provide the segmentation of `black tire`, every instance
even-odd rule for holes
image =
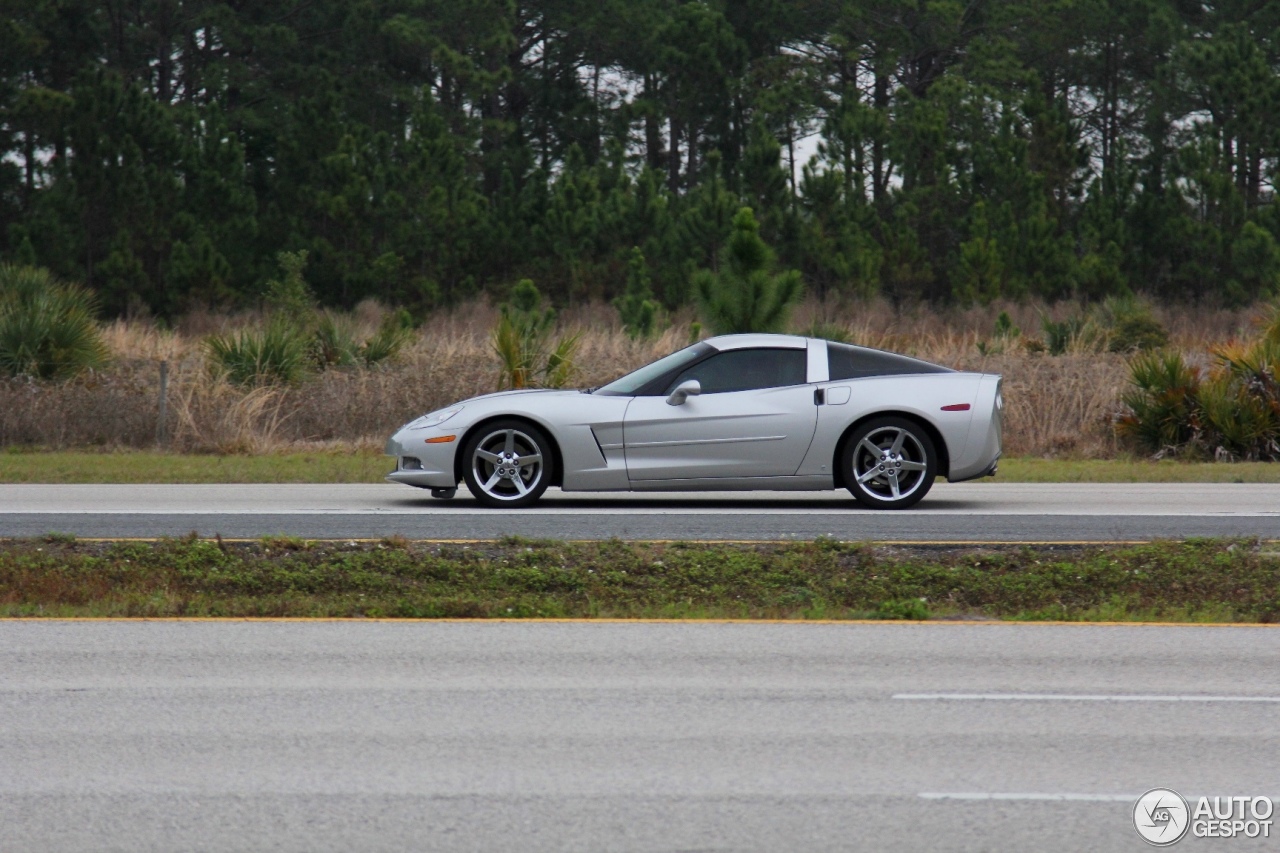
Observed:
[[[938,473],[937,453],[927,432],[917,423],[906,418],[887,416],[870,419],[850,434],[841,450],[840,458],[841,470],[846,486],[859,503],[874,509],[905,509],[917,503],[928,493]],[[893,452],[896,443],[899,452]]]
[[[479,503],[488,507],[513,508],[527,506],[538,500],[549,485],[554,459],[551,442],[540,429],[524,421],[509,419],[488,423],[474,433],[463,448],[463,475],[468,488]]]

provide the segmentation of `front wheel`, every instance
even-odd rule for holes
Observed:
[[[904,509],[917,503],[928,493],[938,472],[937,454],[928,433],[915,422],[900,417],[883,417],[870,420],[852,433],[842,449],[841,458],[842,471],[846,485],[856,500],[868,507],[880,509]]]
[[[540,430],[525,422],[510,420],[487,424],[470,439],[464,449],[464,478],[470,491],[481,504],[491,507],[522,507],[533,503],[544,493],[549,483],[552,456],[550,442]]]

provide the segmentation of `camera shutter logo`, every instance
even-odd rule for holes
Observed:
[[[1190,822],[1190,810],[1184,798],[1172,789],[1156,788],[1146,792],[1134,803],[1133,818],[1135,827],[1143,839],[1154,846],[1168,846],[1180,841],[1187,832]]]

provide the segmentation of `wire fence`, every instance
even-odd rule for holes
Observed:
[[[432,371],[417,376],[408,364],[386,369],[333,370],[322,372],[297,385],[237,386],[209,371],[200,357],[174,361],[117,359],[108,369],[89,371],[69,381],[40,381],[22,377],[0,380],[0,444],[42,447],[160,448],[191,452],[267,452],[291,445],[332,442],[369,444],[412,417],[445,402],[449,394],[463,391],[458,382],[433,382]]]
[[[61,382],[16,378],[0,380],[0,444],[52,448],[163,448],[182,452],[263,453],[316,445],[377,446],[399,425],[422,413],[496,388],[493,356],[476,345],[421,350],[405,361],[380,367],[324,370],[295,385],[237,386],[211,372],[201,355],[170,360],[117,358],[110,367]],[[1005,449],[1009,455],[1108,457],[1119,449],[1111,425],[1129,376],[1124,357],[1108,354],[1051,357],[1016,354],[981,357],[971,351],[927,354],[955,368],[1004,373],[1006,404]],[[624,360],[614,357],[607,365],[579,374],[581,385],[598,384],[646,361],[651,355],[638,351]],[[584,364],[603,364],[606,353],[593,351],[589,341]]]

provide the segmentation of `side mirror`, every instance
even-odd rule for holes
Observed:
[[[677,386],[666,400],[669,405],[676,406],[684,404],[689,396],[697,396],[701,394],[701,389],[700,382],[696,379],[690,379],[681,383]]]

